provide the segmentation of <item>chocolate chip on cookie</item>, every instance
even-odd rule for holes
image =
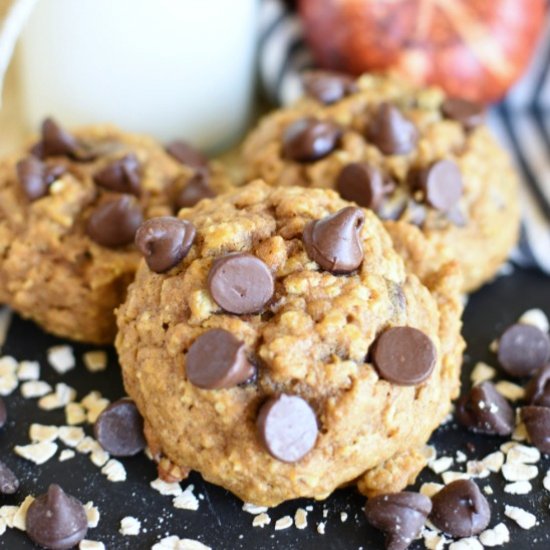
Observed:
[[[190,167],[198,171],[208,171],[208,160],[206,156],[189,144],[181,140],[176,140],[166,146],[166,151],[174,158],[182,164]]]
[[[0,461],[0,494],[13,494],[18,491],[19,485],[19,480],[13,472],[4,462]]]
[[[257,428],[260,439],[270,454],[278,460],[289,463],[297,462],[307,454],[315,445],[318,433],[318,427],[315,413],[309,404],[301,396],[281,394],[268,399],[261,407],[257,419]]]
[[[95,159],[100,154],[98,150],[78,139],[60,126],[51,118],[46,118],[42,125],[42,139],[33,149],[33,153],[38,153],[38,156],[45,158],[53,156],[66,156],[76,161],[87,162]]]
[[[458,98],[447,98],[443,103],[441,107],[442,112],[445,117],[456,121],[462,124],[465,129],[470,130],[483,123],[485,118],[485,109],[483,105]]]
[[[548,365],[538,371],[535,375],[529,382],[526,388],[526,399],[529,404],[544,407],[550,407],[550,365]]]
[[[539,406],[528,406],[521,409],[521,419],[524,423],[531,443],[537,447],[543,454],[550,454],[550,408]]]
[[[50,166],[35,157],[31,156],[17,162],[16,169],[19,183],[28,199],[32,201],[36,200],[48,194],[49,186],[66,172],[65,166],[57,165]]]
[[[377,210],[387,193],[392,191],[396,186],[386,183],[380,170],[372,165],[362,162],[355,162],[347,165],[340,171],[337,180],[337,189],[341,196],[346,200],[352,201],[361,206],[375,210]]]
[[[221,329],[211,329],[199,336],[190,347],[186,357],[186,374],[189,381],[194,385],[203,389],[212,389],[231,388],[250,379],[255,373],[255,368],[248,360],[246,355],[245,344],[228,331]]]
[[[380,149],[385,155],[401,155],[410,153],[415,148],[418,138],[418,132],[414,124],[404,116],[398,108],[388,103],[382,103],[373,115],[366,130],[367,139]]]
[[[177,209],[195,206],[202,199],[215,197],[217,195],[211,187],[208,180],[208,176],[203,172],[197,172],[185,185],[177,195],[175,200]]]
[[[400,493],[384,494],[369,498],[365,506],[365,512],[368,522],[376,528],[384,532],[386,536],[386,548],[390,550],[405,550],[418,536],[432,508],[432,504],[429,498],[419,493],[405,491]]]
[[[115,247],[127,245],[133,242],[135,237],[136,232],[143,221],[143,216],[141,208],[133,195],[123,195],[110,200],[96,207],[89,218],[87,226],[87,233],[94,241],[103,246],[110,247]]]
[[[474,387],[458,401],[456,409],[456,415],[459,423],[475,432],[490,434],[505,435],[511,434],[515,425],[515,416],[514,411],[506,399],[499,393],[491,382],[485,381]]]
[[[364,212],[360,208],[348,206],[333,214],[307,224],[303,232],[303,241],[306,252],[311,259],[319,264],[321,268],[336,274],[343,274],[352,272],[360,266],[363,260],[363,251],[360,234],[365,218]]]
[[[96,438],[102,447],[113,456],[118,457],[134,456],[145,448],[146,444],[143,432],[143,420],[133,401],[126,399],[122,399],[113,403],[103,410],[97,419],[94,425],[94,433]]]
[[[208,280],[208,288],[215,302],[226,311],[236,314],[244,314],[255,313],[261,310],[263,306],[271,300],[274,290],[274,283],[273,276],[267,265],[263,261],[251,254],[245,253],[231,253],[215,260],[210,270]]]
[[[422,192],[425,202],[434,208],[441,211],[446,212],[456,205],[463,193],[463,183],[460,170],[455,162],[448,160],[435,161],[431,166],[424,170],[420,171],[418,178],[418,185]]]
[[[305,73],[302,77],[302,81],[305,93],[311,97],[326,105],[334,103],[340,100],[347,95],[357,91],[357,86],[353,78],[346,74],[337,72],[317,70]]]
[[[130,153],[119,159],[112,162],[94,174],[93,178],[96,184],[112,191],[120,193],[127,193],[139,195],[141,178],[140,169],[140,164],[136,155]]]
[[[88,527],[88,523],[84,507],[77,499],[65,493],[59,485],[51,484],[47,493],[36,498],[28,509],[26,517],[26,533],[38,545],[54,550],[64,550],[75,547],[85,537]]]
[[[196,231],[192,223],[188,221],[166,216],[149,219],[140,226],[135,235],[135,244],[144,257],[149,268],[156,273],[163,273],[181,262],[188,253],[195,239]]]
[[[489,503],[476,484],[470,480],[457,480],[447,485],[432,498],[433,508],[429,518],[437,528],[454,537],[468,537],[478,534],[488,526],[491,518],[491,512]]]
[[[286,158],[299,162],[312,162],[320,159],[328,155],[337,147],[342,134],[342,129],[336,124],[328,120],[320,120],[309,117],[297,120],[287,127],[283,135],[282,140],[283,153]]]
[[[546,333],[542,332],[539,328],[532,325],[518,323],[509,327],[501,336],[498,343],[498,360],[503,369],[509,374],[513,376],[526,376],[531,375],[546,365],[550,358],[550,339]]]
[[[435,346],[431,339],[421,331],[412,327],[402,326],[404,327],[393,327],[386,330],[376,339],[372,353],[372,360],[381,378],[398,385],[415,385],[424,382],[431,374],[436,364],[437,354]]]

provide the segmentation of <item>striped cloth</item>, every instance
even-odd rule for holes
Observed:
[[[514,261],[522,266],[537,266],[550,274],[550,8],[547,12],[545,29],[526,74],[514,87],[503,102],[491,109],[489,123],[504,146],[510,151],[523,181],[520,198],[523,214],[522,232],[519,245],[511,256]],[[304,40],[300,20],[294,12],[290,11],[282,0],[264,0],[261,16],[259,61],[260,78],[267,97],[274,105],[286,105],[297,99],[301,93],[300,72],[315,66]]]

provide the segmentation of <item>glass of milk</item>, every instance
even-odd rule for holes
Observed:
[[[251,109],[253,92],[258,0],[38,0],[21,38],[20,72],[27,122],[37,128],[44,116],[51,115],[67,126],[104,122],[112,122],[129,131],[149,133],[163,142],[183,137],[202,149],[218,150],[231,144],[245,129]]]

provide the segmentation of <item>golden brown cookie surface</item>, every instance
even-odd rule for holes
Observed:
[[[299,188],[274,188],[259,182],[180,212],[180,218],[190,221],[197,231],[193,243],[183,260],[159,274],[142,262],[124,304],[117,310],[119,332],[116,342],[127,391],[143,414],[150,443],[180,471],[197,470],[209,481],[224,486],[246,501],[267,505],[302,496],[322,499],[343,484],[353,482],[378,467],[378,473],[361,480],[361,490],[375,493],[378,487],[401,489],[416,468],[418,451],[449,410],[451,398],[456,396],[463,343],[460,334],[459,277],[455,263],[440,259],[425,266],[413,259],[420,249],[435,254],[418,229],[400,223],[388,233],[373,213],[350,205],[331,191]],[[391,365],[383,346],[371,357],[382,336],[393,339],[403,365],[400,373],[391,372],[393,383],[385,378]],[[408,464],[409,476],[391,474],[395,464]],[[425,269],[420,279],[409,270],[416,263]],[[396,250],[410,250],[407,268]]]

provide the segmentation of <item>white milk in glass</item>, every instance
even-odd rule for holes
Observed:
[[[258,4],[257,0],[39,0],[24,31],[21,42],[21,67],[22,85],[28,121],[35,129],[46,115],[52,115],[68,126],[101,122],[112,122],[129,131],[148,133],[163,141],[184,137],[197,146],[211,150],[226,146],[239,137],[246,125],[251,108],[253,86]]]

